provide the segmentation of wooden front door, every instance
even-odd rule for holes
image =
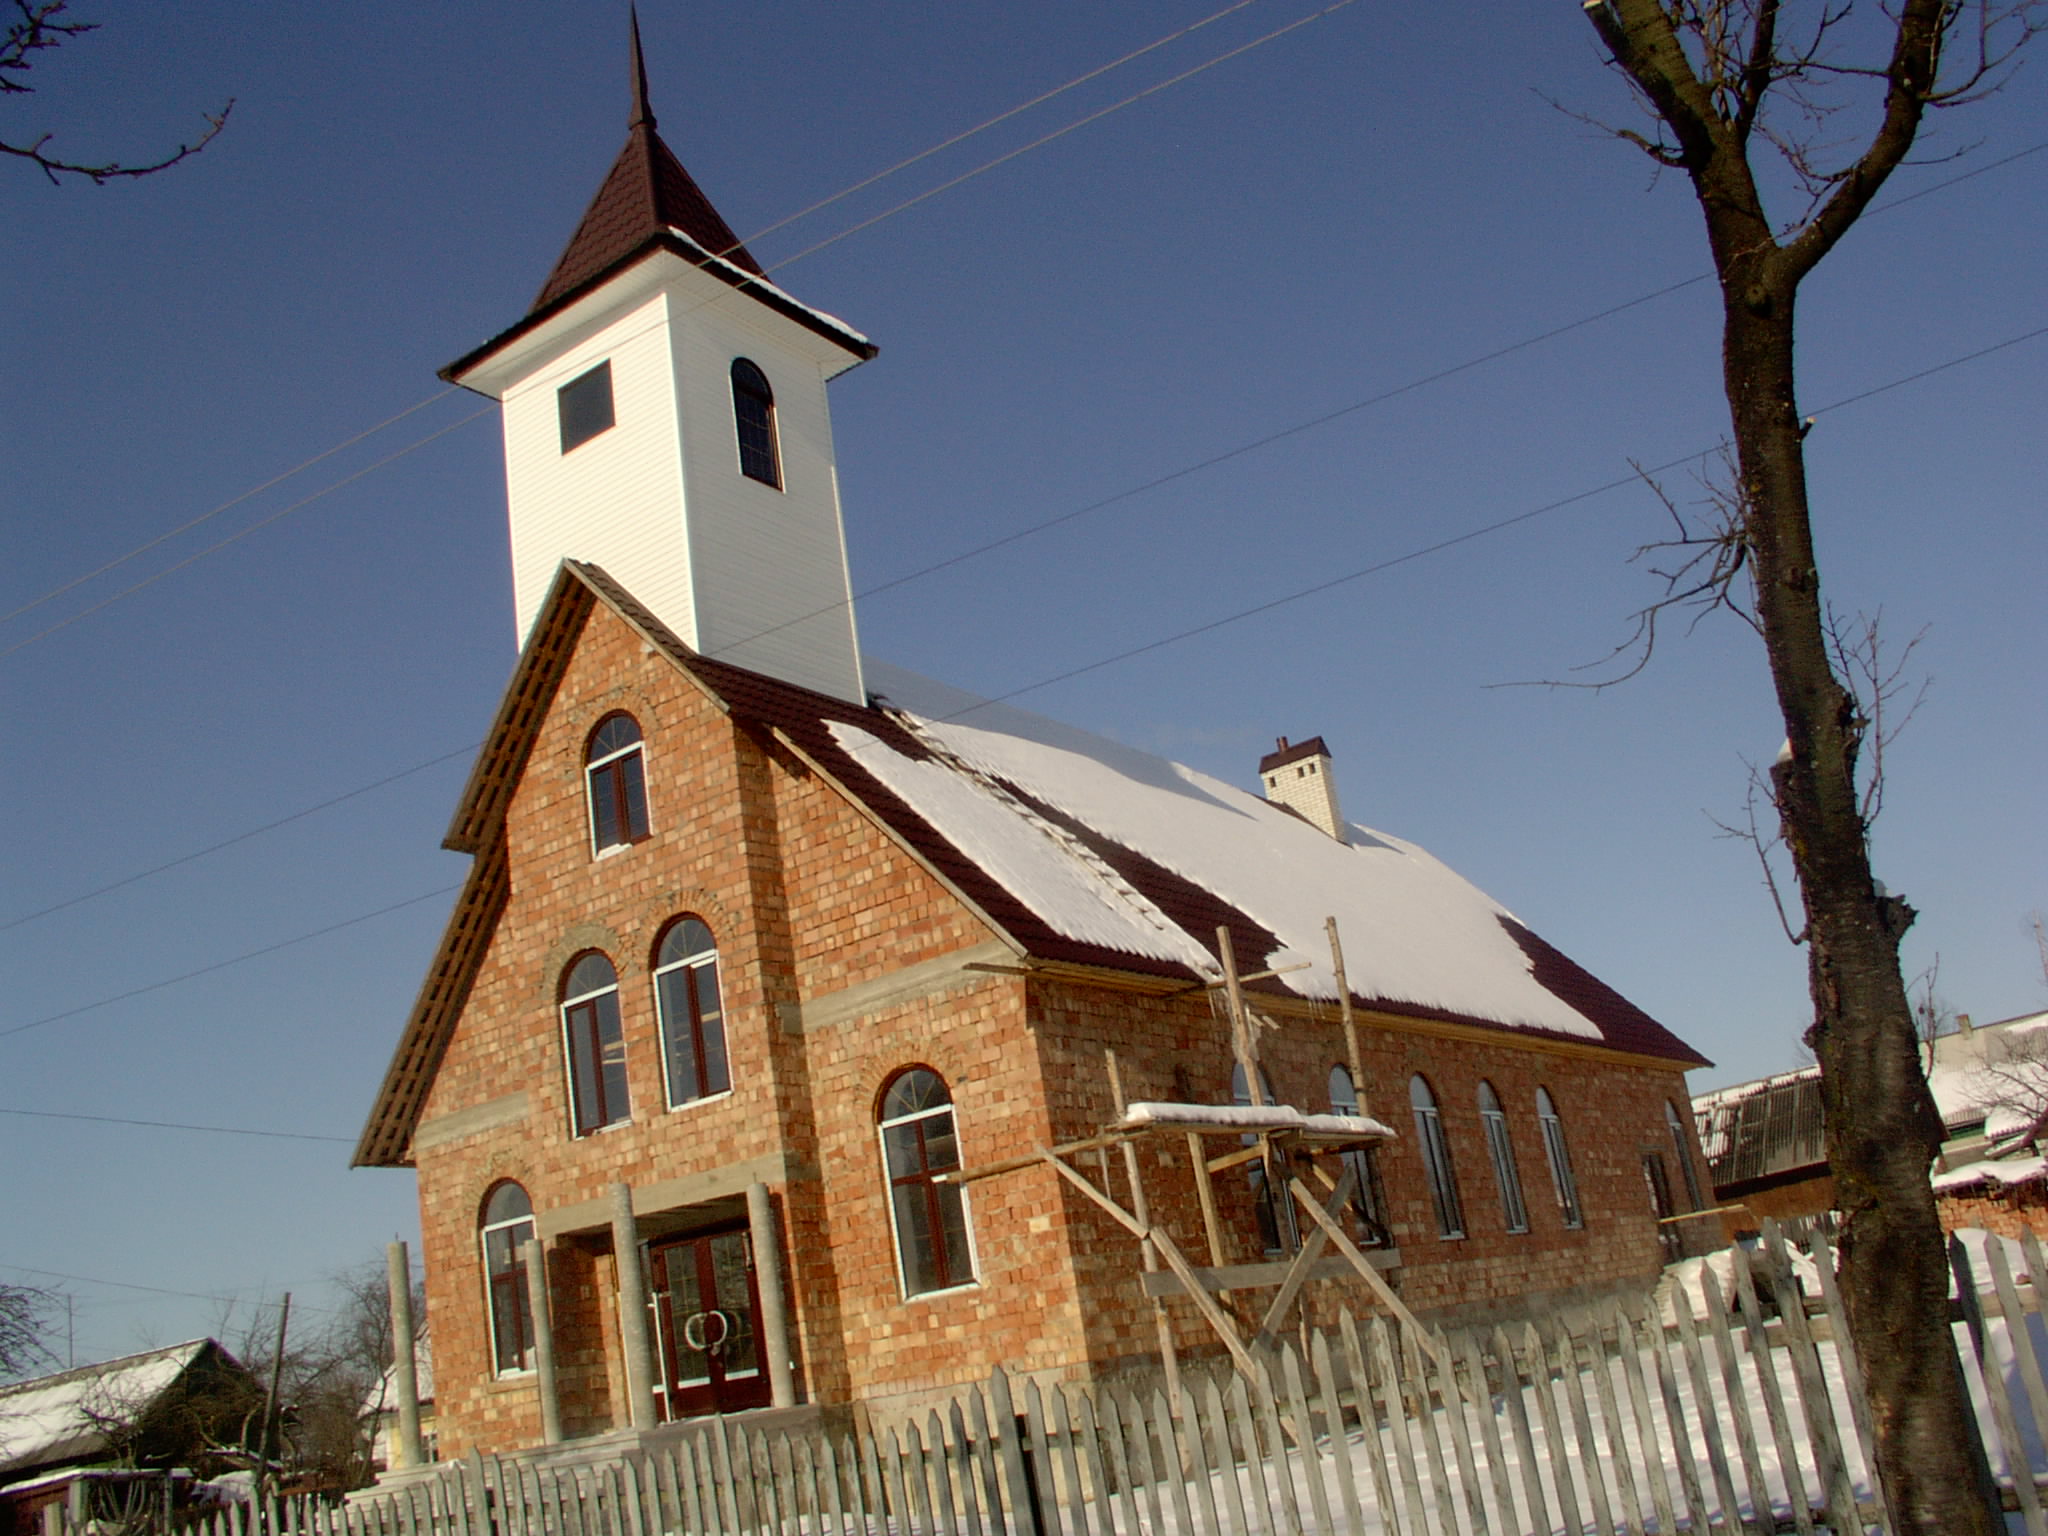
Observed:
[[[748,1228],[744,1226],[659,1241],[649,1247],[649,1271],[660,1378],[657,1389],[662,1419],[667,1420],[767,1406],[770,1402]]]

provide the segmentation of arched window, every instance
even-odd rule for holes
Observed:
[[[586,753],[586,773],[593,851],[598,853],[644,840],[649,834],[641,732],[633,717],[622,712],[606,716],[591,734]]]
[[[561,988],[561,1012],[570,1084],[574,1132],[580,1136],[629,1118],[629,1107],[623,1039],[616,974],[609,960],[601,953],[590,951],[577,960],[565,974]]]
[[[778,489],[782,486],[773,395],[766,376],[758,366],[746,358],[736,358],[731,365],[731,381],[740,467],[744,475]]]
[[[1449,1146],[1445,1136],[1435,1095],[1426,1080],[1419,1074],[1411,1078],[1410,1095],[1418,1146],[1422,1156],[1441,1238],[1456,1239],[1465,1237],[1462,1210]]]
[[[1667,1128],[1682,1175],[1689,1200],[1688,1211],[1698,1211],[1705,1206],[1684,1121],[1673,1103],[1667,1099],[1664,1104]]]
[[[1366,1246],[1384,1245],[1389,1239],[1384,1217],[1386,1206],[1374,1149],[1368,1145],[1342,1153],[1343,1164],[1354,1174],[1356,1187],[1352,1202],[1360,1244]],[[1331,1069],[1328,1079],[1328,1093],[1331,1113],[1354,1117],[1360,1113],[1359,1099],[1350,1071],[1344,1064],[1338,1064]]]
[[[1268,1181],[1266,1168],[1257,1161],[1247,1164],[1247,1177],[1263,1250],[1269,1254],[1291,1251],[1300,1246],[1291,1201],[1276,1196]],[[1234,1105],[1249,1106],[1252,1102],[1243,1065],[1233,1066],[1232,1093]],[[1260,1080],[1265,1102],[1270,1105],[1278,1102],[1270,1078],[1261,1065]],[[1247,1135],[1240,1139],[1247,1146],[1257,1143],[1257,1136]]]
[[[724,1029],[715,941],[709,928],[695,916],[685,916],[667,926],[657,948],[654,980],[662,1040],[667,1101],[670,1108],[731,1089]]]
[[[531,1370],[534,1335],[523,1245],[536,1235],[531,1202],[525,1190],[517,1182],[505,1181],[492,1187],[483,1205],[480,1226],[494,1371],[500,1375]]]
[[[1583,1217],[1560,1117],[1547,1090],[1539,1087],[1536,1095],[1538,1122],[1563,1226],[1574,1230],[1583,1226]]]
[[[1529,1229],[1528,1216],[1505,1114],[1497,1093],[1489,1082],[1481,1080],[1478,1094],[1479,1108],[1491,1162],[1500,1196],[1505,1227],[1509,1233],[1526,1233]]]
[[[934,1183],[933,1175],[961,1167],[952,1100],[944,1080],[928,1068],[916,1067],[901,1072],[889,1082],[882,1099],[878,1121],[903,1288],[906,1297],[973,1283],[975,1277],[963,1191],[959,1185]]]

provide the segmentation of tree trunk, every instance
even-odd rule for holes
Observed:
[[[1855,769],[1862,719],[1831,663],[1811,536],[1793,366],[1795,283],[1748,271],[1739,256],[1724,271],[1724,362],[1760,624],[1790,749],[1773,770],[1777,806],[1802,893],[1815,1021],[1807,1037],[1821,1065],[1828,1153],[1842,1215],[1841,1286],[1852,1335],[1860,1342],[1881,1478],[1903,1532],[1988,1534],[2004,1526],[1988,1506],[1967,1431],[1972,1412],[1953,1355],[1945,1248],[1928,1177],[1943,1129],[1918,1062],[1914,1023],[1900,972],[1898,944],[1914,914],[1904,901],[1881,892],[1872,876]]]

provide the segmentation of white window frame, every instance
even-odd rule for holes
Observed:
[[[1479,1091],[1479,1108],[1493,1170],[1500,1196],[1505,1230],[1511,1234],[1527,1234],[1530,1230],[1529,1215],[1505,1114],[1498,1094],[1489,1082],[1481,1080]]]
[[[1460,1241],[1469,1236],[1465,1226],[1462,1197],[1457,1185],[1454,1163],[1443,1127],[1440,1104],[1434,1089],[1419,1072],[1410,1078],[1411,1108],[1416,1125],[1418,1145],[1431,1195],[1433,1213],[1440,1241]],[[1429,1102],[1418,1102],[1416,1092],[1418,1084]]]
[[[620,1029],[621,1070],[626,1080],[625,1114],[585,1129],[578,1126],[578,1119],[574,1043],[569,1017],[570,1008],[610,993],[617,999],[621,996],[616,964],[602,950],[590,950],[583,953],[601,955],[612,972],[612,980],[608,985],[561,997],[557,1010],[562,1044],[567,1104],[572,1139],[584,1139],[632,1122],[630,1081],[627,1075],[627,1049],[622,1006],[618,1005]],[[593,1064],[595,1070],[602,1076],[602,1041]],[[563,981],[584,958],[580,954],[564,971]]]
[[[495,1233],[512,1231],[522,1226],[527,1228],[525,1235],[513,1243],[514,1262],[521,1270],[522,1287],[531,1284],[524,1274],[524,1242],[538,1235],[530,1197],[522,1186],[517,1186],[527,1198],[528,1209],[525,1214],[478,1225],[479,1252],[485,1293],[487,1333],[493,1376],[498,1379],[533,1375],[536,1367],[533,1363],[507,1368],[499,1364],[497,1300],[490,1250],[490,1239]],[[530,1328],[538,1329],[527,1296],[523,1293],[519,1302]],[[501,1180],[491,1191],[508,1184],[517,1185],[517,1181]]]
[[[958,1185],[971,1279],[938,1289],[910,1291],[894,1197],[895,1177],[889,1161],[886,1131],[892,1127],[955,1112],[957,1108],[949,1081],[934,1068],[912,1066],[889,1074],[889,1087],[912,1071],[925,1070],[938,1078],[948,1093],[948,1103],[911,1114],[876,1120],[876,1143],[881,1166],[884,1201],[888,1213],[892,1245],[898,1277],[900,1298],[906,1302],[927,1300],[981,1288],[981,1269],[969,1191]],[[955,1142],[959,1144],[960,1126],[956,1116],[953,1127]]]
[[[1563,1226],[1570,1231],[1584,1228],[1584,1212],[1572,1167],[1559,1113],[1547,1088],[1539,1086],[1537,1093],[1537,1114],[1539,1127]]]
[[[714,933],[710,947],[656,967],[651,982],[656,1009],[665,1105],[672,1112],[689,1109],[729,1097],[734,1091],[735,1078],[730,1050],[731,1038],[726,1026],[726,1012],[723,994],[723,972],[718,972],[719,1015],[718,1026],[724,1050],[728,1087],[679,1101],[675,1096],[670,1070],[671,1053],[669,1041],[670,1022],[663,1004],[662,979],[672,973],[692,969],[708,957],[715,968],[719,965],[719,947]],[[664,928],[656,952],[658,960],[660,944],[666,944],[667,934],[693,919],[711,933],[710,925],[692,914],[681,914]],[[698,1063],[701,1078],[703,1062]]]
[[[653,812],[647,736],[637,716],[626,710],[614,709],[606,711],[604,719],[619,717],[631,720],[637,733],[637,740],[596,759],[587,757],[590,736],[586,736],[585,759],[582,770],[588,840],[595,860],[612,857],[653,838],[657,830]],[[641,756],[641,794],[647,823],[645,833],[639,838],[631,838],[599,847],[597,843],[598,828],[594,775],[601,769],[634,753]]]

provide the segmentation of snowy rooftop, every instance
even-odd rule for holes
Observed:
[[[105,1437],[94,1421],[96,1415],[132,1415],[155,1400],[209,1347],[210,1340],[202,1339],[0,1387],[0,1477],[16,1468],[32,1468],[87,1456],[104,1448]]]

